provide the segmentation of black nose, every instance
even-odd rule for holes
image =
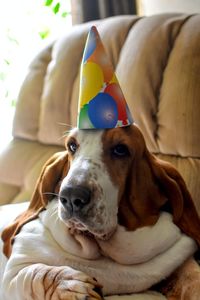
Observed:
[[[88,204],[89,204],[91,196],[91,193],[90,189],[87,188],[82,186],[67,186],[62,189],[62,187],[59,196],[61,202],[66,209],[71,212],[77,212],[87,205]]]

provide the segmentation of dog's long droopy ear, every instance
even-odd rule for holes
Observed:
[[[32,220],[38,217],[38,214],[43,210],[44,210],[48,202],[50,192],[51,193],[57,193],[59,190],[60,183],[67,174],[69,167],[68,156],[67,151],[63,151],[55,154],[50,158],[44,166],[38,180],[32,197],[28,208],[25,212],[18,216],[14,222],[3,230],[2,235],[2,239],[4,243],[3,253],[8,257],[11,255],[13,241],[15,236],[20,230],[23,225]]]
[[[132,162],[126,180],[124,191],[122,194],[119,205],[118,219],[120,224],[124,225],[129,230],[133,230],[139,227],[153,225],[158,219],[161,210],[169,209],[173,216],[173,221],[181,230],[194,239],[200,244],[200,220],[194,204],[189,192],[183,179],[177,170],[169,163],[158,159],[150,153],[146,147],[144,139],[140,131],[135,125],[130,128],[131,146],[134,152]]]
[[[69,167],[68,156],[67,151],[63,151],[65,152],[59,152],[53,155],[47,162],[44,166],[41,173],[36,185],[31,201],[29,207],[30,210],[34,210],[35,211],[39,209],[44,208],[46,206],[51,195],[51,193],[58,193],[60,184],[63,178],[67,175]]]
[[[118,215],[119,223],[124,226],[129,230],[134,230],[139,227],[154,225],[156,222],[158,220],[161,208],[166,204],[167,198],[162,191],[156,179],[150,166],[149,157],[147,156],[148,152],[145,146],[144,141],[140,133],[139,138],[134,135],[134,139],[139,141],[133,145],[134,153],[134,157],[127,176],[126,181],[125,188],[119,203],[119,210]],[[141,152],[140,148],[144,148]],[[139,145],[144,145],[141,147],[137,145]]]
[[[190,194],[182,177],[176,169],[170,164],[156,158],[149,153],[148,154],[149,158],[150,166],[155,177],[161,189],[166,196],[169,202],[169,204],[172,210],[173,218],[174,223],[185,233],[197,241],[198,245],[200,245],[200,218],[195,207],[195,205]]]

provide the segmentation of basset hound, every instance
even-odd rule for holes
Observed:
[[[160,291],[170,300],[197,300],[200,296],[200,269],[193,257],[200,244],[200,220],[191,197],[181,176],[169,163],[159,160],[148,151],[143,137],[136,124],[127,127],[104,130],[83,130],[73,129],[66,138],[66,151],[55,154],[44,166],[28,209],[3,231],[4,252],[8,259],[5,269],[1,288],[4,293],[4,300],[32,300],[101,299],[107,295],[121,295],[144,291],[153,287]]]

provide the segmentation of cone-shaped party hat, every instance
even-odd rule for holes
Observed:
[[[128,126],[133,123],[133,120],[129,109],[115,74],[111,63],[106,53],[97,30],[94,25],[89,32],[85,47],[81,66],[80,83],[79,101],[78,124],[78,129],[103,129]]]

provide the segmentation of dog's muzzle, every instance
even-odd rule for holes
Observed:
[[[65,209],[67,214],[67,217],[70,218],[75,216],[80,215],[83,210],[86,210],[91,200],[91,192],[89,188],[82,186],[65,186],[60,192],[59,197],[60,201]]]

